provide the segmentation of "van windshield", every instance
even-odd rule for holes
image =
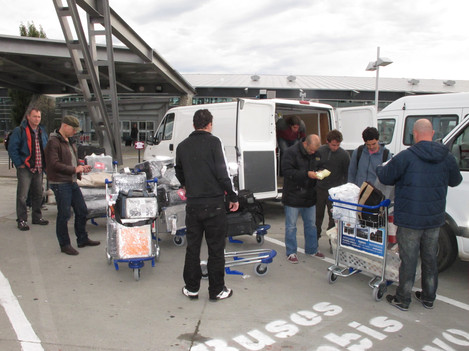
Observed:
[[[415,123],[418,119],[425,118],[431,121],[435,132],[434,135],[433,140],[441,139],[447,135],[457,125],[458,121],[458,115],[415,115],[413,116],[408,116],[405,122],[404,133],[404,139],[403,144],[409,146],[414,144],[413,135],[413,127]]]

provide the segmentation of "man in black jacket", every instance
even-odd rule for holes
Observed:
[[[239,207],[237,195],[235,191],[228,171],[222,143],[219,139],[211,134],[213,117],[208,109],[196,111],[193,118],[194,131],[183,141],[178,146],[176,152],[176,175],[182,186],[185,187],[187,200],[186,211],[187,245],[183,276],[185,284],[182,290],[183,294],[191,299],[197,299],[202,275],[200,264],[200,251],[202,239],[205,231],[205,239],[207,243],[209,256],[207,265],[209,282],[209,299],[215,301],[231,297],[233,291],[224,285],[225,259],[224,254],[226,230],[226,213],[224,203],[225,192],[229,200],[230,211],[236,211]]]
[[[317,176],[316,172],[318,168],[320,158],[316,152],[320,146],[320,140],[317,135],[313,134],[307,136],[303,142],[295,144],[286,150],[282,159],[282,172],[284,176],[284,181],[282,199],[284,205],[285,215],[285,239],[287,260],[292,263],[298,263],[297,252],[297,244],[296,235],[297,229],[296,225],[298,217],[301,214],[304,226],[305,248],[305,253],[320,258],[324,258],[324,255],[318,251],[317,230],[315,223],[316,213],[316,195],[315,188]]]

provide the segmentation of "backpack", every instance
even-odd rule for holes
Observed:
[[[360,145],[357,150],[357,166],[358,168],[359,161],[362,154],[363,150],[365,146],[366,145]],[[385,161],[386,163],[389,153],[389,149],[385,148],[384,149],[382,159],[383,164]]]
[[[7,135],[4,140],[4,145],[6,150],[8,151],[8,143],[11,136],[13,132],[13,130],[11,130]]]

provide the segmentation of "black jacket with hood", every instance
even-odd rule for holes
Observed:
[[[312,154],[308,154],[304,147],[302,142],[299,142],[287,149],[283,156],[281,164],[284,180],[282,198],[282,203],[287,206],[301,208],[310,207],[316,205],[316,192],[315,190],[316,180],[308,177],[308,171],[318,171],[320,157],[318,153]]]

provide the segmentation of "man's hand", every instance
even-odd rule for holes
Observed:
[[[312,171],[308,171],[308,177],[314,179],[318,179],[318,177],[316,173],[317,172]]]
[[[238,210],[239,206],[239,202],[229,202],[229,208],[231,212],[236,212]]]
[[[92,168],[91,165],[80,165],[76,167],[76,173],[86,173],[90,172]]]

